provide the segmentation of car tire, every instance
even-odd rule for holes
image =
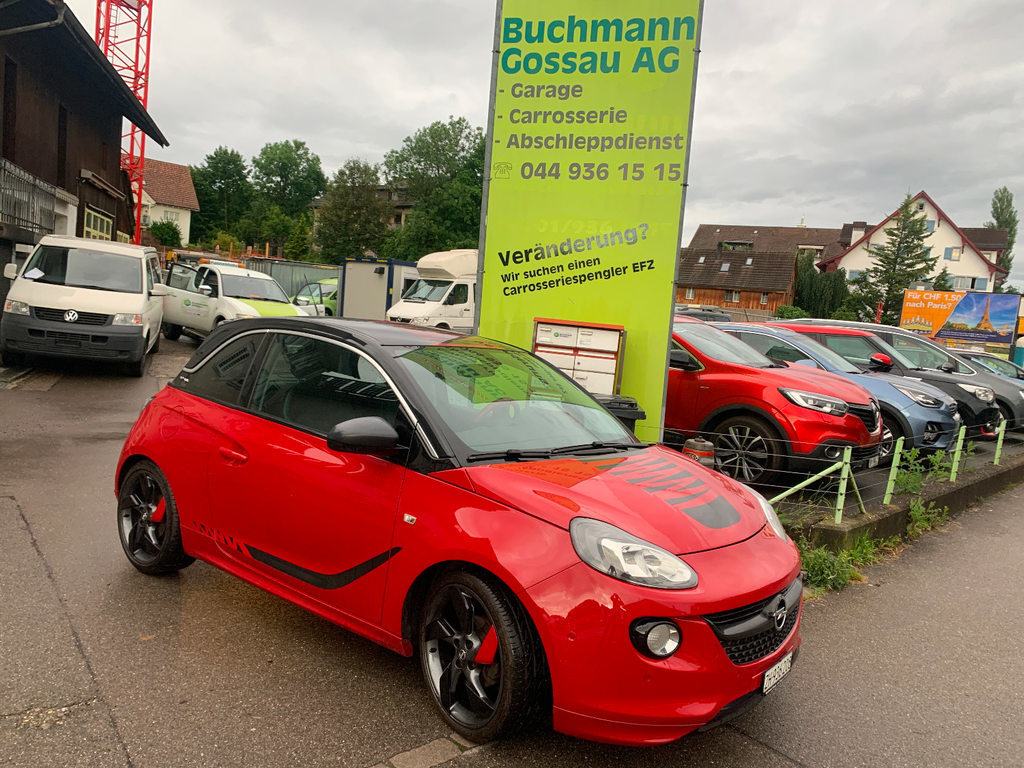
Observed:
[[[183,330],[181,325],[167,323],[163,323],[162,328],[163,336],[171,341],[177,340],[181,335]]]
[[[710,438],[715,448],[715,469],[744,483],[766,485],[776,481],[784,464],[785,454],[775,431],[764,419],[751,415],[744,414],[727,418],[716,425]]]
[[[149,348],[148,354],[156,354],[159,350],[161,339],[161,335],[158,331],[155,335],[155,341],[150,349]]]
[[[442,330],[450,330],[450,326],[448,324],[444,323],[440,323],[435,327]]]
[[[895,417],[882,413],[882,436],[879,445],[879,466],[890,466],[894,457],[895,445],[900,437],[905,437],[904,432],[899,422]],[[905,449],[915,447],[904,444]]]
[[[329,308],[325,306],[325,316],[329,316],[327,317],[333,316],[333,313],[330,308]]]
[[[466,739],[480,743],[528,728],[551,710],[549,675],[541,643],[527,614],[516,598],[501,585],[466,572],[454,571],[441,576],[430,588],[424,607],[419,633],[419,655],[424,678],[446,724]],[[476,661],[481,653],[487,658]]]
[[[145,351],[143,351],[142,356],[137,360],[132,361],[126,364],[127,374],[132,377],[138,378],[144,375],[147,359],[147,355]]]
[[[149,460],[143,460],[131,468],[120,485],[117,508],[117,521],[119,538],[126,555],[133,566],[144,574],[159,575],[178,571],[195,561],[182,548],[179,518],[174,497],[168,482],[157,466]]]
[[[1007,405],[1001,402],[997,401],[996,404],[1002,416],[1006,423],[1006,429],[1008,430],[1019,426],[1016,422],[1012,409]]]
[[[3,350],[0,354],[4,366],[17,367],[23,367],[26,363],[26,355],[23,353],[10,350]]]

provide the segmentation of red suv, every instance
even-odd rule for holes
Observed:
[[[746,483],[768,484],[779,480],[783,472],[819,471],[842,456],[845,446],[853,446],[854,469],[877,465],[881,425],[879,406],[867,390],[838,376],[808,369],[777,364],[738,339],[701,321],[677,316],[674,321],[665,421],[667,442],[676,442],[692,434],[703,434],[714,444],[717,469]]]

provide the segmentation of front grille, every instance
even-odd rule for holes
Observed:
[[[849,412],[854,415],[862,421],[869,432],[873,432],[879,427],[879,410],[873,405],[865,406],[861,405],[849,404]]]
[[[868,446],[853,446],[851,453],[851,461],[865,461],[877,455],[880,449],[880,443]]]
[[[803,585],[799,577],[783,591],[761,601],[727,611],[707,615],[703,617],[717,636],[724,650],[732,662],[738,665],[749,664],[769,655],[779,648],[793,630],[798,618]],[[783,627],[777,630],[774,624],[774,615],[780,600],[785,602],[787,613]]]
[[[395,317],[397,318],[392,318],[392,322],[405,323],[409,323],[411,322],[411,318],[399,318]]]
[[[89,334],[69,333],[64,332],[46,331],[46,337],[54,340],[58,343],[78,343],[89,342],[91,338]]]
[[[78,312],[78,318],[73,325],[101,326],[108,324],[110,320],[110,316],[105,314],[85,312]],[[64,315],[67,310],[39,307],[34,307],[35,318],[42,320],[56,322],[65,322]]]

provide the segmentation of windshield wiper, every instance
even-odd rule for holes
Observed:
[[[554,455],[592,451],[626,450],[643,447],[647,444],[642,443],[622,442],[611,442],[595,441],[590,443],[566,446],[550,449],[549,454]]]
[[[487,452],[471,454],[466,457],[466,461],[472,462],[490,460],[520,461],[544,459],[548,458],[552,455],[552,451],[541,449],[509,449],[504,451]]]

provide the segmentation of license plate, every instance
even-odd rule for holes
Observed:
[[[879,458],[877,455],[869,458],[867,464],[867,468],[873,468],[879,465]]]
[[[765,672],[762,690],[763,694],[768,694],[789,672],[792,666],[793,657],[793,653],[790,652],[774,665]]]

